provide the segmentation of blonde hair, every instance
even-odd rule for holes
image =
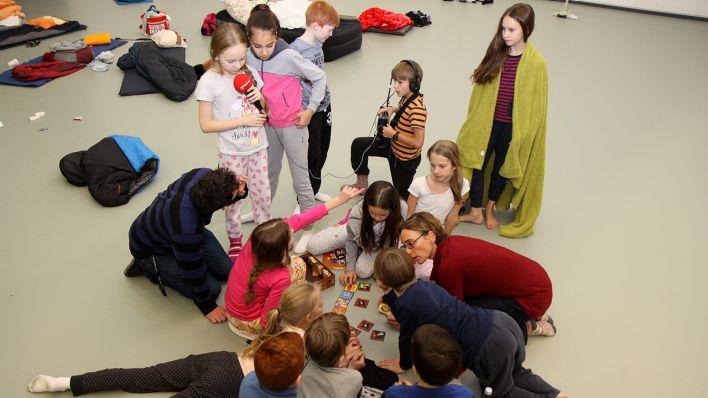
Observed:
[[[269,338],[278,334],[283,330],[286,325],[296,326],[304,318],[315,310],[321,301],[321,291],[318,286],[310,283],[303,283],[291,286],[286,289],[281,297],[278,309],[269,310],[266,327],[263,331],[246,349],[242,355],[252,357],[263,342]]]
[[[218,56],[226,50],[231,47],[239,45],[243,45],[248,49],[249,43],[247,35],[238,25],[230,23],[226,23],[217,27],[213,33],[211,40],[209,49],[210,57],[209,61],[205,64],[205,69],[213,68],[223,74],[218,62],[216,62]],[[250,75],[250,72],[244,63],[242,71]]]
[[[450,184],[451,191],[452,191],[455,203],[460,205],[463,204],[462,193],[463,178],[459,169],[459,150],[457,144],[449,140],[438,140],[428,149],[427,156],[429,160],[433,153],[444,157],[449,160],[453,169],[453,173],[451,177]]]
[[[343,354],[350,338],[350,327],[346,317],[333,313],[327,313],[314,320],[306,332],[304,338],[306,351],[312,360],[322,367],[335,367]]]

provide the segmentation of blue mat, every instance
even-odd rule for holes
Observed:
[[[55,79],[54,78],[29,81],[22,81],[15,79],[12,75],[12,69],[8,69],[0,74],[0,84],[30,87],[39,87]],[[111,43],[106,45],[94,46],[92,49],[95,57],[103,51],[107,51],[122,46],[128,42],[125,40],[117,40],[113,39]],[[36,64],[37,63],[42,62],[42,55],[24,63],[22,65]]]

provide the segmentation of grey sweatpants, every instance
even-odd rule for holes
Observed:
[[[489,336],[476,356],[471,361],[471,367],[468,359],[466,365],[476,374],[479,379],[482,390],[488,386],[493,387],[493,397],[527,398],[535,397],[553,398],[560,392],[530,370],[523,367],[525,356],[524,338],[518,324],[506,313],[496,311]]]
[[[271,198],[275,199],[279,177],[282,167],[283,152],[287,155],[292,177],[294,190],[302,213],[315,206],[314,194],[309,177],[308,162],[308,128],[299,129],[294,125],[286,128],[277,128],[266,126],[266,130],[268,141],[268,171],[271,194]]]

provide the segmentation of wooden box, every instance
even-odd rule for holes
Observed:
[[[332,270],[346,270],[346,252],[344,248],[339,248],[327,253],[322,255],[322,260],[323,264]]]
[[[306,281],[319,285],[320,289],[323,290],[333,286],[335,282],[335,277],[333,272],[315,256],[308,252],[306,252],[300,255],[306,265],[306,270],[305,277]]]

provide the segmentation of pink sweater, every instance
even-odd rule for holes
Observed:
[[[265,328],[267,321],[267,315],[270,310],[278,307],[280,298],[283,292],[290,284],[290,273],[286,266],[264,271],[258,277],[253,286],[253,298],[250,303],[246,303],[245,298],[248,291],[248,281],[255,262],[252,251],[251,239],[249,239],[235,263],[230,273],[224,300],[225,300],[226,310],[230,315],[244,321],[250,321],[260,318],[261,327]],[[284,219],[291,229],[295,232],[315,222],[328,214],[327,207],[323,204],[310,209],[303,214],[297,214]]]

